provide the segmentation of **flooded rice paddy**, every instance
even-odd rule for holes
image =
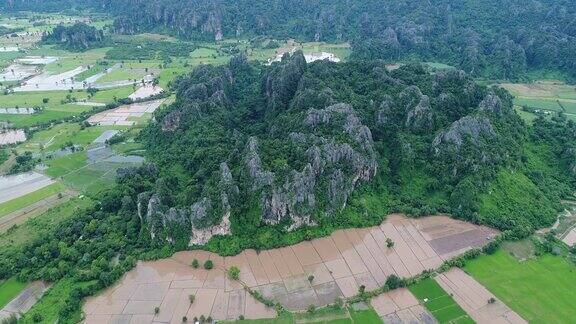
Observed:
[[[384,284],[388,275],[395,274],[401,277],[415,276],[425,270],[439,267],[445,260],[486,243],[497,234],[496,230],[452,219],[445,216],[434,216],[418,219],[411,219],[398,215],[390,215],[381,225],[369,228],[340,230],[327,237],[304,242],[291,246],[265,251],[246,250],[234,257],[222,257],[206,251],[181,251],[166,259],[149,262],[139,262],[136,268],[126,274],[119,283],[100,294],[87,300],[84,309],[87,323],[110,323],[120,321],[126,323],[181,323],[184,316],[190,319],[204,315],[218,320],[238,319],[241,314],[247,318],[270,318],[276,316],[274,309],[266,307],[251,297],[239,282],[228,279],[225,270],[233,265],[241,269],[240,282],[294,311],[304,310],[310,305],[323,306],[333,302],[337,297],[350,297],[356,294],[361,284],[370,290]],[[213,270],[195,269],[189,266],[195,258],[202,264],[209,259],[213,261],[215,266]],[[395,246],[387,247],[386,238],[391,238]],[[191,304],[188,297],[195,294],[195,301]],[[159,314],[154,314],[155,307],[159,307]]]

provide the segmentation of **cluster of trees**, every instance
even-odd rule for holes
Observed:
[[[107,40],[103,31],[83,23],[77,23],[71,26],[59,25],[50,32],[43,35],[42,42],[46,44],[55,44],[67,49],[75,51],[80,51],[103,46]]]
[[[131,42],[117,42],[106,54],[106,59],[117,60],[154,60],[152,59],[168,60],[174,57],[185,57],[189,56],[191,52],[195,50],[196,46],[188,43],[180,42],[158,41],[148,40],[147,41]]]

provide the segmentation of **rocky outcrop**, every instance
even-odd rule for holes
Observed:
[[[258,141],[256,137],[249,138],[247,146],[246,163],[250,176],[252,180],[252,190],[258,190],[265,186],[269,186],[273,184],[274,180],[274,174],[269,171],[264,171],[261,164],[261,160],[258,151]]]
[[[406,118],[405,126],[410,129],[417,132],[427,131],[433,129],[434,125],[433,114],[430,104],[430,100],[428,96],[422,95],[417,105],[413,109],[408,110]]]
[[[503,113],[503,105],[501,99],[494,93],[495,92],[489,91],[479,105],[479,110],[495,114],[500,115]]]
[[[440,133],[435,138],[433,142],[433,146],[435,154],[439,153],[442,145],[452,145],[459,151],[467,138],[473,145],[479,145],[481,140],[495,137],[495,132],[488,118],[483,117],[465,116],[452,124],[448,130]]]
[[[378,165],[371,132],[368,127],[362,124],[354,109],[350,105],[339,103],[323,109],[309,109],[304,117],[303,123],[308,132],[293,132],[289,134],[290,140],[306,150],[308,160],[302,170],[291,170],[283,183],[279,183],[274,172],[264,170],[259,156],[257,139],[253,137],[248,140],[245,156],[246,169],[251,181],[253,192],[259,191],[261,196],[262,220],[268,224],[277,224],[288,216],[292,222],[289,230],[305,225],[314,225],[310,218],[321,207],[329,214],[337,212],[344,208],[351,193],[359,181],[366,181],[372,178],[376,172]],[[343,143],[319,131],[325,125],[333,132],[346,134],[351,142]],[[318,206],[318,195],[327,196],[327,206]],[[328,187],[324,190],[318,183],[328,178]]]
[[[393,97],[391,97],[387,95],[382,101],[380,104],[378,109],[376,113],[376,123],[379,125],[386,125],[393,120],[393,108],[395,104],[392,98]]]
[[[271,112],[278,111],[284,109],[297,91],[300,80],[306,69],[306,61],[302,51],[297,51],[291,55],[285,54],[281,61],[265,78],[263,86],[263,91],[267,101],[268,110]]]
[[[207,243],[212,236],[217,235],[225,235],[230,234],[230,223],[231,203],[237,199],[239,193],[239,189],[235,183],[230,170],[226,163],[221,163],[220,168],[221,172],[220,189],[221,187],[220,200],[220,205],[213,203],[210,198],[205,197],[190,206],[190,208],[177,208],[173,207],[169,208],[163,205],[158,194],[150,192],[144,192],[139,194],[137,198],[137,210],[138,216],[142,224],[146,226],[152,239],[163,239],[170,243],[174,242],[178,232],[190,230],[190,245],[201,245]],[[217,210],[222,212],[220,223],[212,225],[207,224]],[[160,178],[157,182],[161,182]]]

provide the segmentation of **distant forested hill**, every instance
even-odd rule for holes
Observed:
[[[174,34],[184,37],[206,37],[215,38],[257,34],[281,38],[293,37],[304,40],[335,41],[351,41],[355,58],[396,60],[412,57],[424,60],[438,60],[455,65],[474,75],[486,75],[499,78],[516,78],[529,69],[560,69],[576,78],[576,7],[572,1],[562,0],[535,1],[517,0],[477,0],[455,1],[448,0],[414,1],[407,0],[393,1],[320,0],[310,1],[305,0],[176,1],[155,0],[151,1],[130,0],[111,4],[110,8],[120,16],[115,25],[118,31],[127,33],[153,29],[168,29]],[[130,9],[137,6],[139,10]]]
[[[190,39],[217,39],[243,36],[262,35],[279,38],[293,38],[310,41],[348,41],[352,43],[354,58],[396,60],[410,58],[438,61],[454,65],[473,75],[512,79],[520,77],[527,71],[539,69],[561,70],[576,79],[576,7],[572,0],[465,0],[461,1],[443,0],[418,1],[402,0],[387,1],[375,0],[173,0],[9,0],[12,9],[42,8],[51,9],[60,7],[66,9],[89,6],[112,13],[117,16],[115,28],[118,33],[133,33],[145,31],[160,31]]]

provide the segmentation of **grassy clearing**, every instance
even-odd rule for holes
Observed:
[[[502,249],[507,252],[518,260],[523,261],[535,257],[536,250],[534,245],[531,240],[527,239],[522,240],[505,242],[502,245]]]
[[[87,161],[86,152],[78,152],[64,156],[47,161],[48,169],[44,172],[48,175],[55,178],[63,176],[72,172],[86,165]]]
[[[355,310],[351,307],[343,308],[326,307],[317,310],[312,313],[305,312],[303,313],[285,313],[276,318],[270,319],[245,320],[231,321],[223,321],[222,323],[265,324],[290,324],[295,323],[302,324],[306,323],[313,324],[379,324],[383,322],[374,310],[371,308],[364,310]]]
[[[475,323],[469,316],[454,300],[436,281],[430,278],[427,278],[409,287],[409,289],[431,313],[438,321],[440,323]]]
[[[52,184],[33,192],[28,194],[6,202],[0,204],[0,218],[9,214],[13,212],[33,204],[41,200],[54,195],[64,190],[64,186],[60,183],[57,182]]]
[[[36,323],[33,319],[33,314],[40,314],[42,319],[42,323],[57,323],[59,318],[59,313],[61,309],[65,307],[67,299],[73,289],[80,286],[80,287],[89,285],[92,283],[90,282],[80,285],[69,279],[64,279],[55,283],[33,307],[30,311],[26,313],[19,323]],[[75,322],[81,322],[81,310],[79,309],[73,318]]]
[[[49,231],[57,227],[60,222],[72,216],[74,212],[85,209],[92,205],[92,201],[87,198],[72,198],[71,200],[60,205],[58,205],[50,209],[46,212],[34,218],[28,220],[23,224],[12,228],[0,235],[0,248],[5,249],[26,244],[38,237],[42,235],[45,231]]]
[[[537,116],[535,114],[525,111],[521,110],[518,106],[515,106],[514,108],[516,112],[520,117],[526,124],[531,125],[536,118],[537,120]]]
[[[554,111],[562,111],[562,108],[555,99],[539,99],[519,98],[514,98],[514,104],[520,106],[527,106],[532,108],[536,108]]]
[[[101,90],[95,93],[95,95],[89,100],[93,102],[106,103],[111,103],[117,99],[126,98],[134,92],[133,86],[126,86],[124,87],[115,88],[113,89]]]
[[[424,63],[433,69],[438,70],[447,70],[454,69],[456,68],[452,66],[447,64],[436,62],[426,62]]]
[[[46,65],[45,70],[46,71],[52,74],[56,74],[61,73],[72,70],[80,66],[92,65],[97,63],[97,61],[103,59],[106,52],[111,48],[100,48],[91,50],[85,52],[75,53],[64,51],[59,51],[55,53],[62,58],[57,61]]]
[[[119,69],[106,74],[97,80],[98,83],[129,80],[135,80],[139,81],[147,74],[144,69]]]
[[[112,187],[115,183],[116,170],[123,165],[117,163],[116,165],[105,171],[89,167],[76,170],[71,172],[63,177],[63,181],[69,186],[77,190],[89,195],[95,194],[106,188]]]
[[[0,310],[7,304],[15,297],[25,288],[27,284],[18,281],[15,276],[5,281],[0,284]]]
[[[17,151],[21,152],[28,151],[34,152],[49,151],[54,151],[59,149],[66,144],[71,143],[78,146],[86,147],[105,131],[113,129],[123,129],[127,127],[123,126],[94,126],[81,129],[80,125],[76,123],[61,123],[50,128],[34,133],[32,137],[26,142],[17,146]]]
[[[576,299],[576,268],[561,257],[550,255],[545,255],[536,259],[520,262],[504,251],[501,250],[492,255],[484,255],[475,260],[470,261],[464,269],[506,304],[530,323],[571,323],[576,317],[576,307],[573,306]]]

